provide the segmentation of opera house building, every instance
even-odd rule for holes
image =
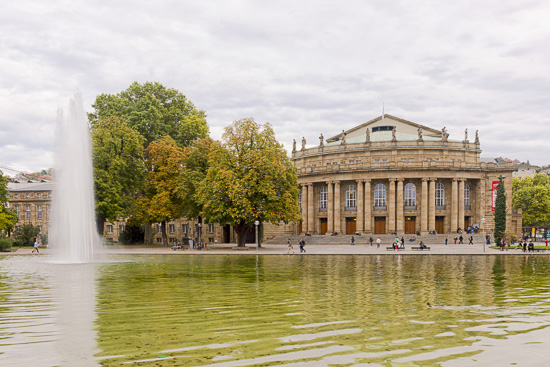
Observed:
[[[466,129],[463,139],[450,139],[446,129],[438,130],[389,115],[384,115],[326,139],[321,135],[318,146],[306,148],[306,140],[302,139],[301,148],[294,143],[292,161],[298,172],[298,181],[301,188],[299,202],[302,213],[300,233],[321,234],[346,234],[363,233],[367,234],[414,233],[456,233],[461,229],[476,228],[483,229],[490,235],[494,226],[494,202],[499,176],[503,176],[506,193],[507,213],[507,230],[521,234],[521,213],[512,212],[512,172],[516,169],[509,163],[498,163],[493,159],[482,159],[478,132],[469,136]]]

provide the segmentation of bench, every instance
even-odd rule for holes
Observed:
[[[426,250],[430,250],[430,247],[425,247],[423,248],[418,246],[416,247],[411,247],[411,250],[422,250],[420,251]]]
[[[390,246],[386,247],[386,248],[388,251],[393,250],[394,250],[394,248]],[[405,250],[405,248],[398,248],[395,250]]]
[[[532,251],[541,252],[541,251],[544,252],[546,251],[550,249],[547,248],[536,248]]]

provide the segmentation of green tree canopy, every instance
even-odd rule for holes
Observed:
[[[202,210],[197,194],[198,189],[201,183],[205,178],[210,164],[209,155],[216,143],[210,137],[194,141],[192,145],[184,149],[184,169],[178,183],[183,201],[183,215],[189,218],[195,218],[199,217]]]
[[[103,234],[103,225],[106,219],[112,222],[120,218],[131,215],[134,209],[135,200],[143,188],[145,165],[143,159],[143,148],[144,138],[135,130],[129,127],[123,119],[115,116],[111,116],[103,119],[94,124],[91,129],[96,211],[98,228]]]
[[[145,152],[147,168],[145,195],[136,201],[136,218],[143,223],[161,223],[162,229],[162,236],[164,245],[168,246],[166,231],[166,222],[174,218],[178,218],[182,216],[183,206],[183,199],[178,184],[178,180],[182,175],[184,164],[184,152],[171,137],[167,136],[162,138],[157,142],[151,142]]]
[[[188,146],[192,141],[208,136],[208,129],[205,112],[196,108],[183,94],[175,89],[167,88],[157,82],[148,82],[141,84],[134,82],[128,89],[115,95],[109,94],[101,94],[97,96],[95,102],[92,106],[94,110],[88,116],[92,128],[102,120],[111,116],[117,116],[123,118],[129,126],[138,131],[146,140],[146,145],[167,135],[172,137],[180,147]]]
[[[550,188],[548,175],[539,173],[532,178],[528,176],[522,179],[516,178],[513,179],[513,209],[522,209],[522,218],[524,226],[533,226],[550,224]]]
[[[7,205],[9,199],[8,182],[8,178],[4,176],[2,171],[0,171],[0,230],[4,230],[8,232],[9,236],[15,225],[19,220],[15,210],[9,209]]]
[[[250,118],[237,121],[225,129],[222,145],[213,145],[210,156],[210,164],[206,177],[200,185],[197,196],[202,208],[202,215],[208,222],[231,223],[235,228],[238,238],[238,246],[244,247],[247,233],[254,227],[254,221],[277,223],[282,222],[297,221],[301,218],[297,201],[298,193],[297,174],[281,144],[277,142],[272,128],[268,123],[261,125]]]
[[[495,206],[494,219],[495,221],[494,236],[496,244],[499,245],[501,240],[505,235],[506,229],[506,195],[502,175],[499,178],[499,183],[497,187],[497,192],[495,202]]]

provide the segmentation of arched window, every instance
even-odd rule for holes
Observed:
[[[470,188],[469,184],[465,183],[464,186],[464,204],[466,208],[470,208]]]
[[[348,185],[346,189],[346,208],[356,208],[356,186],[354,185]]]
[[[406,183],[404,190],[405,190],[404,197],[405,201],[403,205],[411,207],[412,206],[416,206],[416,186],[412,183],[408,183],[407,185]]]
[[[320,210],[326,210],[328,205],[328,190],[327,186],[322,186],[320,190],[320,201],[319,206]]]
[[[441,183],[436,183],[435,188],[435,204],[436,208],[445,206],[445,188],[443,184]]]
[[[386,206],[386,186],[383,184],[377,184],[374,189],[374,207],[377,208],[385,208]]]

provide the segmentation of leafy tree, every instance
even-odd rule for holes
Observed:
[[[104,222],[107,220],[113,222],[119,218],[128,216],[133,212],[136,197],[143,187],[145,167],[143,159],[143,148],[144,138],[135,130],[129,127],[124,120],[116,116],[112,116],[101,120],[94,124],[91,130],[93,153],[94,180],[96,204],[96,218],[99,232],[103,233]]]
[[[199,218],[199,223],[202,222],[200,216],[202,208],[197,196],[197,190],[201,183],[205,178],[210,165],[209,156],[210,153],[216,143],[209,137],[195,141],[190,147],[185,148],[185,154],[184,169],[179,180],[179,187],[183,201],[183,215],[189,218]]]
[[[506,232],[506,195],[503,183],[502,176],[499,179],[499,183],[497,187],[497,191],[495,203],[495,207],[494,218],[495,222],[494,235],[496,244],[499,245]]]
[[[9,237],[15,225],[19,220],[15,210],[7,208],[7,204],[9,199],[8,184],[8,179],[4,176],[2,171],[0,171],[0,230],[7,231]]]
[[[146,140],[146,145],[167,135],[172,137],[180,147],[188,146],[193,141],[199,138],[205,138],[208,134],[208,129],[205,112],[196,108],[182,93],[174,89],[168,88],[157,82],[148,82],[141,84],[134,82],[128,89],[115,95],[109,94],[102,94],[96,97],[96,101],[92,106],[94,110],[88,117],[92,128],[106,118],[112,116],[117,116],[123,118],[129,126],[138,131]]]
[[[31,224],[23,224],[15,234],[15,243],[20,246],[31,245],[33,244],[40,232],[39,228],[35,227]]]
[[[166,222],[172,219],[181,217],[183,208],[183,199],[181,195],[181,191],[178,187],[178,180],[183,172],[184,160],[184,152],[171,137],[167,136],[162,138],[157,142],[151,142],[146,150],[146,163],[147,167],[145,196],[136,200],[136,219],[142,222],[150,224],[155,223],[161,223],[163,244],[168,247],[168,242],[166,232]]]
[[[208,222],[231,223],[235,228],[238,238],[238,246],[245,246],[246,236],[254,227],[254,221],[277,223],[299,220],[297,173],[281,144],[277,142],[271,126],[267,123],[262,126],[250,118],[237,121],[225,129],[222,145],[212,145],[208,171],[197,192],[197,197],[202,209],[202,214]]]
[[[513,209],[522,208],[522,218],[524,226],[533,226],[550,224],[550,188],[548,175],[538,173],[533,178],[527,177],[522,179],[516,178],[513,179]]]

